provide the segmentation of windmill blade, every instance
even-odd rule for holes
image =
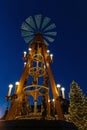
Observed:
[[[25,20],[32,28],[36,29],[34,21],[31,15],[30,17],[29,17]]]
[[[56,36],[57,34],[57,32],[48,32],[44,33],[45,35]]]
[[[43,32],[50,30],[51,30],[57,27],[56,26],[54,23],[50,25],[42,31],[45,31]]]
[[[35,15],[35,19],[36,23],[38,29],[40,29],[41,19],[42,19],[42,15],[41,14],[39,15]]]
[[[28,43],[33,40],[34,37],[32,36],[28,36],[30,37],[24,37],[25,42]]]
[[[54,36],[58,35],[57,34],[57,32],[53,30],[57,27],[56,26],[54,23],[50,24],[51,19],[48,17],[46,17],[42,19],[42,15],[40,14],[36,14],[38,15],[34,15],[34,17],[30,16],[25,20],[26,21],[22,23],[21,30],[21,34],[23,37],[26,43],[28,43],[33,40],[33,39],[36,35],[38,33],[42,33],[44,39],[43,39],[46,45],[48,45],[49,42],[53,42],[54,40]]]
[[[49,45],[47,41],[44,39],[44,43],[48,46]]]
[[[33,33],[33,30],[30,26],[29,28],[29,24],[28,26],[25,22],[23,22],[21,28],[22,29],[28,31],[32,31]]]
[[[42,24],[41,29],[42,29],[49,23],[51,19],[49,17],[45,17]]]
[[[46,36],[44,36],[45,39],[50,42],[53,42],[55,40],[53,38]]]
[[[23,30],[22,29],[21,34],[23,37],[24,37],[32,35],[34,35],[34,33],[32,32],[27,31]]]

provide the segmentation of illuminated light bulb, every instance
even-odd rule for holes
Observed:
[[[55,109],[55,99],[52,99],[54,107]],[[55,110],[54,109],[54,111],[55,111]]]
[[[57,84],[57,88],[60,88],[62,86],[59,84]]]
[[[63,87],[60,89],[63,91],[65,91],[65,88]]]
[[[18,86],[19,84],[18,80],[15,84],[16,85]]]
[[[8,96],[12,95],[11,94],[11,91],[13,86],[11,83],[9,86],[8,92]]]
[[[26,57],[27,52],[25,50],[24,53],[24,57]]]
[[[50,103],[50,100],[48,100],[48,103]]]
[[[33,49],[30,48],[27,50],[31,51]]]
[[[46,68],[45,64],[44,67],[45,68]]]
[[[53,60],[53,54],[50,54],[51,60]]]
[[[12,88],[14,86],[11,84],[10,83],[9,88]]]
[[[55,100],[56,99],[52,99],[53,103]]]
[[[65,88],[63,86],[61,89],[62,93],[62,96],[65,100]]]
[[[50,50],[47,50],[48,55],[50,52]]]
[[[49,63],[46,63],[47,67],[49,67]]]

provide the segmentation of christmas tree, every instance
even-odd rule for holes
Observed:
[[[73,122],[78,128],[80,130],[87,130],[87,97],[84,96],[82,91],[76,82],[73,81],[70,88],[70,92],[69,95],[70,99],[69,112],[69,121]]]

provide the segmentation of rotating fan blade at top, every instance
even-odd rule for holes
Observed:
[[[40,27],[42,15],[35,15],[35,19],[36,23],[38,29],[40,29]]]
[[[48,26],[48,27],[44,29],[44,32],[47,31],[51,30],[57,27],[56,26],[54,23]]]
[[[34,29],[36,29],[34,20],[33,19],[31,15],[30,17],[29,17],[25,20],[28,24],[29,25]]]
[[[32,31],[33,32],[34,31],[29,25],[24,22],[23,21],[21,28],[22,29],[28,31]]]
[[[45,26],[46,28],[46,26],[50,21],[51,19],[47,17],[46,16],[43,20],[43,22],[41,28],[42,30]]]
[[[55,36],[57,35],[57,32],[48,32],[44,33],[44,35]]]
[[[54,29],[56,28],[56,25],[54,23],[50,23],[51,21],[52,20],[48,17],[43,18],[41,14],[37,14],[39,15],[35,15],[34,17],[31,16],[26,19],[25,22],[22,23],[21,30],[22,37],[23,37],[26,43],[28,43],[32,41],[36,35],[37,33],[41,33],[43,35],[43,39],[46,45],[48,45],[49,42],[54,42],[55,37],[54,39],[54,37],[58,34],[57,33]]]
[[[24,37],[34,35],[34,33],[32,32],[26,31],[24,30],[21,32],[22,36],[26,36]]]
[[[52,38],[47,36],[44,36],[45,40],[49,42],[53,42],[55,39]]]
[[[24,37],[25,42],[27,43],[31,42],[34,38],[34,36],[27,36],[29,37]]]

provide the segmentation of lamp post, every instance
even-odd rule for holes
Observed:
[[[11,94],[11,93],[13,86],[14,85],[10,84],[9,84],[8,88],[9,86],[8,92],[8,96],[12,95]]]
[[[66,99],[65,98],[65,88],[63,87],[61,88],[62,94],[62,98]]]

